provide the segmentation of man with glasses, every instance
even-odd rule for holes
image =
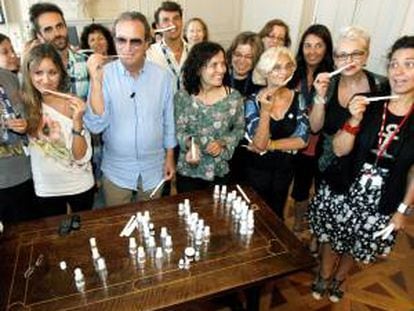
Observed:
[[[86,58],[84,55],[77,53],[70,48],[69,43],[67,26],[61,9],[53,3],[35,3],[30,7],[29,14],[30,21],[32,25],[34,33],[36,37],[32,43],[32,45],[39,43],[51,43],[58,50],[65,65],[71,82],[71,92],[83,99],[86,99],[89,86],[89,79],[86,64]]]
[[[168,71],[146,60],[145,53],[150,41],[150,28],[144,15],[137,12],[124,12],[114,23],[115,46],[120,59],[104,65],[105,57],[98,54],[92,55],[87,62],[91,78],[91,86],[88,107],[84,118],[87,126],[93,133],[103,133],[104,146],[103,151],[102,171],[104,175],[103,184],[105,199],[108,206],[128,203],[136,199],[141,200],[149,199],[151,194],[161,180],[169,180],[175,175],[175,167],[173,149],[176,145],[173,104],[173,78]],[[161,187],[152,197],[159,197],[162,191]]]
[[[180,78],[179,78],[181,69],[187,57],[188,51],[188,45],[182,38],[183,21],[182,20],[182,9],[178,3],[170,1],[164,1],[156,11],[154,17],[156,25],[159,30],[168,28],[169,27],[175,27],[173,29],[163,32],[163,37],[160,42],[152,44],[147,53],[147,58],[152,61],[167,69],[175,76],[174,87],[179,90],[180,86]]]

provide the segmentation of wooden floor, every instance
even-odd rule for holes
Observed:
[[[343,299],[337,304],[333,304],[326,298],[320,301],[314,300],[309,292],[314,273],[310,271],[297,274],[275,282],[271,298],[271,311],[310,310],[377,311],[381,310],[414,311],[414,215],[409,219],[409,223],[405,231],[399,234],[394,250],[387,258],[378,260],[375,264],[358,266],[353,271],[346,284],[346,293]],[[292,221],[291,217],[286,220],[289,225]]]
[[[314,276],[314,271],[301,272],[274,282],[270,285],[269,294],[265,296],[264,305],[270,305],[270,311],[310,311],[314,310],[323,311],[383,311],[414,311],[414,215],[411,216],[405,231],[399,234],[396,245],[391,255],[386,258],[378,260],[375,264],[359,266],[355,268],[345,284],[347,290],[344,297],[338,304],[333,304],[326,298],[319,301],[314,300],[310,293],[310,286]],[[223,301],[218,300],[189,308],[192,310],[215,311],[230,311]],[[293,221],[290,211],[288,209],[286,222],[290,228]],[[309,233],[305,232],[299,237],[306,242],[309,237]]]

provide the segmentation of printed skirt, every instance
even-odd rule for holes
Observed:
[[[378,207],[383,186],[377,187],[368,187],[365,185],[363,172],[361,172],[352,184],[348,192],[344,194],[337,194],[332,191],[327,183],[322,181],[317,192],[311,202],[309,212],[309,216],[311,231],[318,239],[320,243],[328,242],[334,251],[340,254],[350,254],[355,260],[367,263],[373,262],[377,256],[381,255],[385,256],[389,254],[395,242],[396,234],[395,230],[385,239],[378,237],[374,238],[374,233],[382,230],[388,225],[391,219],[392,215],[384,215],[378,212]],[[382,177],[386,177],[386,171],[381,172]]]

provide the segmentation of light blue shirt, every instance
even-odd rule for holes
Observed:
[[[166,70],[151,62],[145,61],[143,68],[135,78],[126,70],[119,60],[105,65],[103,83],[104,111],[102,116],[94,114],[89,104],[83,119],[87,127],[92,133],[103,133],[103,157],[101,169],[107,178],[119,187],[133,190],[137,190],[138,176],[142,177],[144,190],[153,189],[163,177],[163,170],[165,159],[165,149],[175,147],[176,143],[175,132],[172,81],[173,77]]]

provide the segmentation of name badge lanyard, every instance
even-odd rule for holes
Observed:
[[[161,43],[161,49],[167,62],[167,64],[169,68],[177,79],[177,89],[180,89],[180,76],[176,69],[170,56],[165,45],[166,44]],[[186,47],[184,51],[188,52]]]
[[[386,138],[385,137],[384,132],[385,134],[385,127],[387,115],[388,105],[388,103],[385,103],[384,106],[381,125],[379,135],[378,145],[377,149],[378,151],[376,156],[375,165],[374,163],[375,167],[378,163],[378,162],[384,155],[387,150],[395,137],[400,131],[402,127],[405,123],[411,114],[413,110],[413,103],[410,110],[404,117],[393,133]]]
[[[387,117],[388,103],[385,102],[382,117],[382,121],[380,129],[377,149],[378,151],[376,155],[376,159],[373,165],[369,170],[364,173],[367,178],[364,186],[368,189],[370,188],[374,178],[382,180],[382,178],[379,174],[377,168],[379,160],[384,156],[386,152],[396,135],[398,134],[410,115],[413,109],[412,109],[405,115],[403,119],[397,127],[395,131],[385,138],[385,126]]]

